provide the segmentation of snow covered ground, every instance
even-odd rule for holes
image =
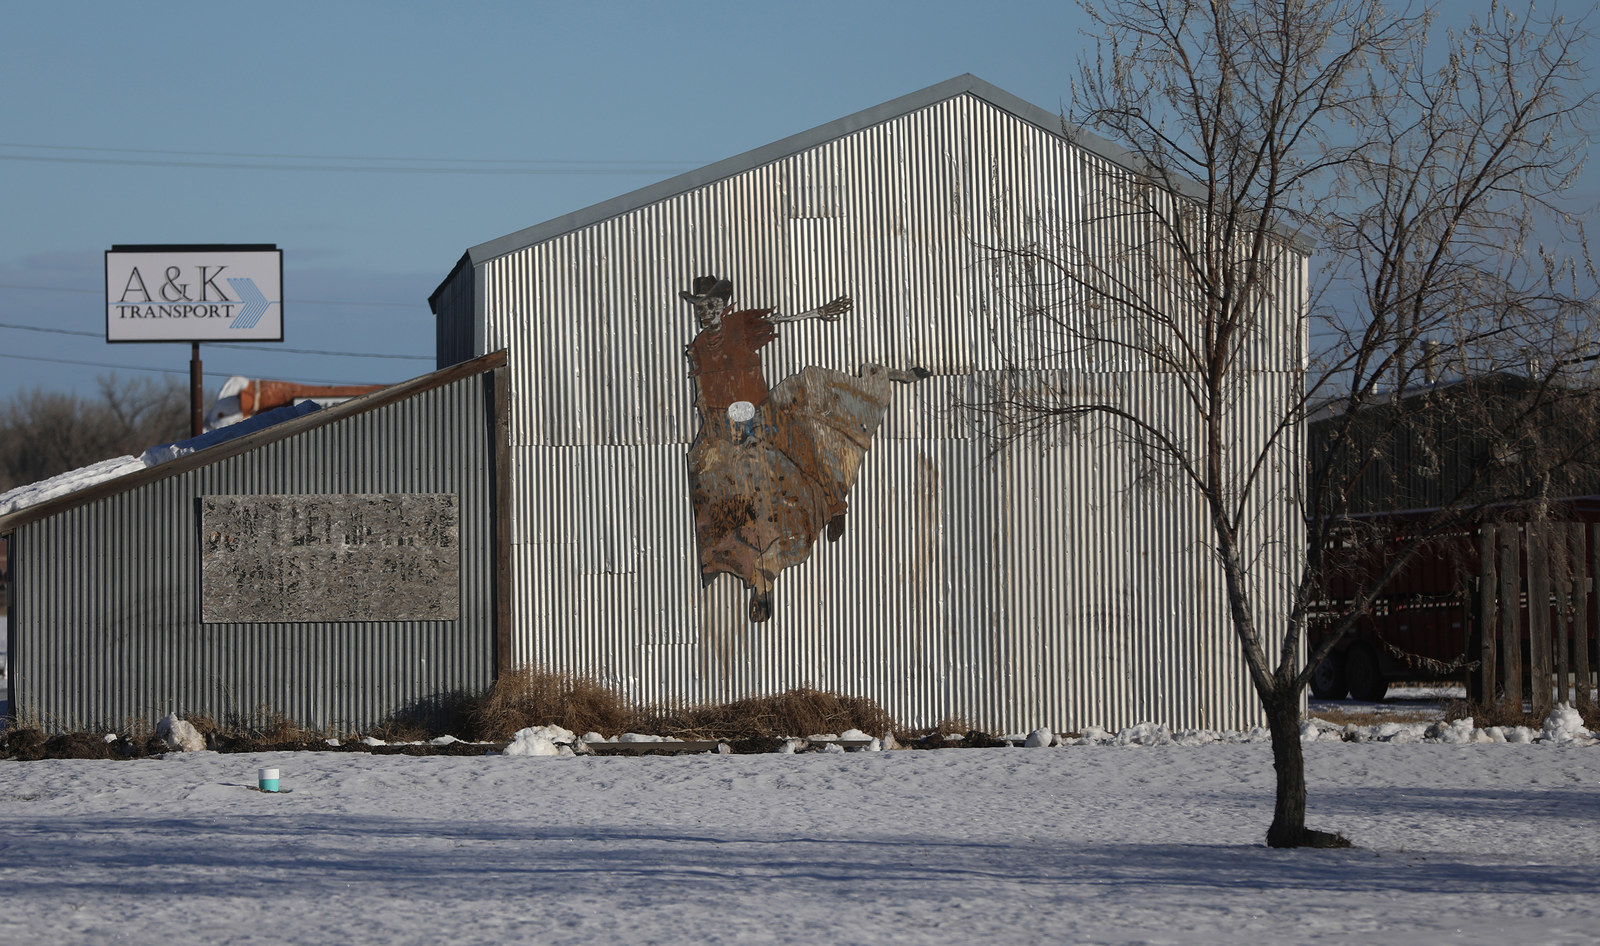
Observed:
[[[206,752],[137,761],[0,762],[0,942],[39,944],[126,941],[181,946],[226,943],[868,943],[1594,943],[1600,923],[1600,746],[1550,743],[1457,745],[1310,741],[1306,746],[1313,826],[1343,831],[1361,846],[1347,851],[1272,851],[1260,843],[1271,813],[1271,756],[1265,743],[666,757],[413,757],[323,753],[228,755]],[[261,765],[279,766],[286,795],[252,790]]]

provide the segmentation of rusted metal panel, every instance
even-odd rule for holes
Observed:
[[[1148,718],[1183,726],[1244,726],[1260,723],[1230,624],[1203,508],[1186,491],[1150,472],[1119,438],[1064,427],[1049,443],[994,453],[991,429],[965,409],[1001,383],[1055,383],[1069,396],[1154,409],[1197,436],[1181,380],[1129,356],[1122,337],[1063,349],[1041,328],[1018,328],[1005,314],[984,246],[1057,238],[1108,255],[1140,239],[1129,219],[1105,220],[1096,211],[1124,181],[1115,154],[1064,139],[1054,118],[997,107],[988,91],[906,104],[788,149],[774,148],[710,168],[680,189],[578,216],[572,228],[545,227],[473,251],[482,296],[479,346],[509,349],[513,376],[513,662],[593,672],[644,702],[720,700],[806,684],[872,696],[911,725],[958,717],[990,729],[1129,725]],[[776,580],[771,620],[752,623],[744,581],[703,575],[694,498],[699,478],[714,468],[733,483],[762,463],[735,457],[732,426],[703,420],[685,351],[699,330],[677,294],[692,276],[715,272],[738,287],[734,304],[796,312],[841,292],[855,305],[839,322],[781,322],[759,365],[768,390],[800,377],[861,378],[866,365],[929,369],[933,376],[843,413],[882,413],[848,488],[849,524],[843,541],[809,544],[820,525],[798,527],[811,553],[788,563]],[[1241,469],[1248,469],[1275,433],[1269,415],[1294,393],[1304,356],[1305,255],[1296,249],[1281,262],[1277,306],[1253,338],[1232,432]],[[1254,576],[1262,628],[1282,627],[1300,527],[1293,500],[1299,445],[1296,437],[1264,458],[1271,482],[1243,517],[1267,551]],[[1046,288],[1038,304],[1071,303],[1064,290]]]
[[[721,572],[737,576],[751,592],[750,619],[758,623],[771,618],[773,583],[781,571],[805,560],[824,529],[830,542],[844,535],[850,487],[887,409],[895,371],[869,364],[853,375],[813,366],[805,368],[770,388],[761,371],[761,350],[777,337],[777,323],[813,318],[836,323],[853,305],[846,296],[800,315],[782,316],[770,309],[727,310],[734,289],[730,281],[708,276],[695,278],[694,289],[681,295],[694,306],[700,331],[686,348],[702,425],[687,454],[702,579],[708,582]],[[899,380],[913,381],[927,373],[920,370],[899,372]]]

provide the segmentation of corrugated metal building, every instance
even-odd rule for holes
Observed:
[[[808,685],[874,698],[909,725],[958,718],[992,731],[1127,725],[1147,720],[1194,727],[1242,726],[1259,722],[1210,554],[1204,512],[1186,492],[1143,482],[1135,456],[1106,436],[1066,432],[1050,449],[1018,448],[995,453],[982,425],[965,409],[1000,383],[1064,382],[1087,398],[1179,404],[1180,385],[1105,345],[1058,356],[1041,375],[1007,373],[1018,361],[996,310],[996,276],[982,247],[1024,242],[1063,228],[1100,240],[1114,224],[1094,219],[1097,193],[1119,178],[1127,156],[1087,134],[1065,135],[1059,118],[967,75],[688,174],[470,249],[432,297],[441,365],[505,348],[512,375],[512,662],[596,674],[642,702],[717,701]],[[897,389],[850,492],[849,532],[777,578],[773,619],[752,624],[742,583],[725,575],[701,584],[685,454],[700,425],[684,352],[697,327],[679,291],[707,273],[732,278],[738,303],[797,313],[844,292],[857,306],[843,321],[786,323],[763,357],[772,382],[814,365],[852,373],[866,363],[931,370],[929,379]],[[1282,304],[1258,349],[1248,398],[1282,398],[1301,382],[1306,257],[1296,249],[1281,275]],[[1289,502],[1263,501],[1255,524],[1284,538],[1278,560],[1257,561],[1266,627],[1285,610],[1272,589],[1296,562],[1295,511]],[[1267,418],[1241,413],[1237,440],[1245,448],[1265,442]],[[1270,474],[1288,485],[1296,465],[1286,461]]]
[[[0,517],[0,533],[9,543],[11,707],[15,716],[54,731],[110,729],[176,712],[246,723],[271,713],[319,730],[359,730],[452,691],[484,691],[508,656],[506,553],[505,353],[495,353]]]

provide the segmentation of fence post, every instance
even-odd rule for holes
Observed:
[[[1574,525],[1567,523],[1555,524],[1552,532],[1551,559],[1552,582],[1555,593],[1552,630],[1553,666],[1555,677],[1554,691],[1558,702],[1569,702],[1571,698],[1569,670],[1570,670],[1569,646],[1574,598],[1573,591],[1573,576],[1575,564],[1571,559],[1571,533]]]
[[[1529,521],[1527,540],[1528,568],[1528,591],[1529,677],[1532,711],[1539,717],[1546,716],[1551,708],[1551,608],[1550,529],[1537,527]]]
[[[1579,545],[1585,547],[1586,554],[1579,558],[1586,564],[1584,588],[1586,594],[1581,612],[1581,623],[1575,628],[1574,645],[1574,657],[1579,705],[1587,708],[1591,703],[1589,631],[1590,626],[1600,629],[1600,624],[1590,620],[1592,603],[1600,598],[1600,588],[1596,588],[1596,582],[1600,577],[1600,525],[1589,525],[1586,530],[1581,527],[1578,536]]]
[[[1498,534],[1500,602],[1500,650],[1503,660],[1502,687],[1503,699],[1514,701],[1514,707],[1520,711],[1524,694],[1522,659],[1522,629],[1525,619],[1521,602],[1522,590],[1521,550],[1526,530],[1513,525],[1500,529]]]
[[[1497,581],[1495,564],[1496,546],[1496,530],[1493,524],[1486,523],[1480,526],[1478,537],[1478,563],[1473,614],[1471,643],[1477,655],[1478,668],[1468,674],[1468,700],[1481,705],[1487,705],[1495,702],[1497,689],[1496,668],[1496,601]]]

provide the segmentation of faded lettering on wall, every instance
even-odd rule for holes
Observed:
[[[459,614],[459,530],[457,498],[454,494],[211,496],[200,499],[202,582],[202,620],[207,623],[350,622],[455,620]]]

